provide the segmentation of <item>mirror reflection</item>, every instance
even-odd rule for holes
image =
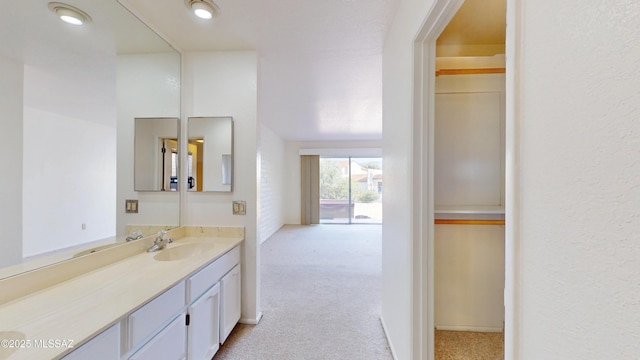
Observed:
[[[0,178],[0,189],[11,189],[2,193],[3,205],[0,220],[4,235],[0,242],[0,278],[68,259],[84,251],[125,242],[126,235],[140,228],[146,234],[159,228],[179,226],[179,193],[139,193],[134,190],[134,118],[139,117],[180,117],[180,54],[115,0],[74,0],[73,4],[91,16],[92,22],[79,26],[63,23],[42,0],[7,1],[0,15],[0,110],[3,114],[3,140],[0,144],[0,152],[10,155],[4,164],[6,168],[15,169],[15,175]],[[138,200],[138,213],[126,213],[125,200]]]
[[[135,118],[135,137],[134,182],[136,191],[178,191],[178,118]]]
[[[233,176],[233,117],[190,117],[188,121],[188,155],[187,160],[188,190],[202,192],[231,192]]]

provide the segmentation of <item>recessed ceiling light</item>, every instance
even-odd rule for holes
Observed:
[[[192,10],[197,17],[204,19],[211,19],[216,16],[219,10],[217,6],[213,1],[209,0],[185,0],[185,4],[188,8]]]
[[[48,5],[49,9],[57,15],[62,20],[70,24],[77,25],[82,25],[85,23],[91,22],[91,18],[88,14],[81,10],[77,8],[67,4],[56,2],[50,2]]]

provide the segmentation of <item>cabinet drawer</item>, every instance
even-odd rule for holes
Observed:
[[[131,360],[155,360],[159,359],[168,360],[182,360],[186,359],[186,337],[185,320],[184,316],[179,316],[135,354],[128,359]]]
[[[180,282],[133,313],[128,318],[128,331],[129,349],[134,348],[151,335],[180,311],[182,310],[185,304],[185,286],[184,282]]]
[[[209,288],[216,283],[240,261],[240,252],[239,247],[236,247],[230,251],[190,277],[186,280],[187,286],[186,298],[187,303],[190,303],[196,299]]]
[[[63,358],[63,360],[83,360],[87,359],[98,360],[118,360],[120,357],[120,323],[112,326],[84,344]]]

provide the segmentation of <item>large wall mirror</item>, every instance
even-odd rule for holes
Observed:
[[[67,259],[95,248],[120,244],[132,233],[146,235],[159,229],[179,226],[179,192],[137,192],[134,187],[134,148],[135,118],[173,118],[174,124],[180,116],[181,55],[115,0],[73,0],[70,4],[89,14],[91,21],[80,27],[62,22],[49,8],[46,0],[5,1],[0,17],[0,86],[3,138],[11,139],[0,144],[0,150],[13,161],[11,169],[22,168],[13,175],[0,180],[0,189],[11,189],[17,196],[3,196],[2,225],[10,235],[0,239],[0,278]],[[126,213],[126,200],[138,201],[137,212]]]
[[[188,191],[211,192],[231,192],[233,180],[233,117],[189,117],[188,122],[188,156],[187,161]]]
[[[178,191],[178,142],[179,118],[135,118],[134,163],[134,190],[139,191]]]

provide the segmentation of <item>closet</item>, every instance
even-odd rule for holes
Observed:
[[[464,69],[458,72],[441,72],[436,79],[435,112],[435,268],[435,326],[437,330],[499,332],[503,331],[504,315],[504,268],[505,138],[505,74],[500,70],[505,58],[501,55],[492,57],[465,58],[462,65],[459,59],[438,59],[439,67]]]

